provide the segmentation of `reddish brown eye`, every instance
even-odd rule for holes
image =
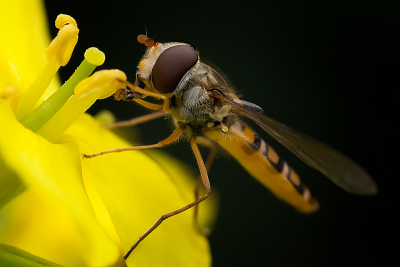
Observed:
[[[152,82],[154,87],[159,93],[166,94],[173,92],[176,88],[180,81],[186,73],[188,71],[195,65],[198,59],[198,56],[196,52],[191,46],[187,45],[177,45],[172,47],[165,50],[158,58],[153,68],[152,73]]]

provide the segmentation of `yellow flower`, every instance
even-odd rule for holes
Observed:
[[[18,0],[2,3],[0,10],[0,19],[6,27],[2,27],[0,33],[0,242],[64,266],[109,266],[120,263],[120,257],[161,215],[181,207],[193,201],[194,182],[186,178],[191,175],[180,163],[159,153],[145,153],[138,151],[106,155],[90,159],[81,159],[81,153],[92,153],[131,145],[104,128],[92,117],[83,113],[99,98],[108,97],[124,85],[118,81],[126,79],[125,74],[117,70],[106,70],[97,72],[84,80],[104,59],[104,55],[98,49],[88,49],[85,59],[71,78],[60,89],[58,80],[53,78],[59,67],[66,64],[78,39],[79,30],[75,21],[70,16],[58,16],[56,26],[61,30],[48,47],[49,42],[42,2],[38,0],[26,1]],[[125,263],[129,266],[209,266],[211,261],[208,241],[193,228],[193,210],[168,219],[136,248]],[[213,210],[209,203],[202,210]]]

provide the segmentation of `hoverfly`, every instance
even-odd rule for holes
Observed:
[[[197,184],[195,191],[195,201],[179,209],[163,215],[143,234],[123,257],[125,261],[137,245],[166,219],[189,209],[206,199],[212,193],[207,171],[215,154],[216,143],[228,152],[255,178],[279,198],[303,213],[310,213],[318,209],[319,204],[312,196],[309,190],[296,173],[261,137],[239,118],[240,115],[250,119],[311,167],[318,170],[343,189],[351,193],[363,195],[371,195],[377,193],[378,189],[373,180],[366,171],[351,159],[332,148],[316,140],[263,115],[263,110],[255,104],[239,99],[222,75],[210,66],[200,61],[198,52],[189,44],[176,42],[158,43],[144,35],[138,35],[138,41],[146,45],[147,49],[138,66],[135,84],[126,82],[127,88],[118,90],[115,95],[116,100],[134,101],[143,106],[158,112],[129,121],[116,123],[114,126],[134,125],[167,115],[172,118],[175,128],[171,135],[157,144],[117,149],[83,156],[89,158],[109,153],[162,147],[167,145],[184,135],[188,137],[200,170],[201,180],[205,188],[205,196],[198,197],[201,183]],[[204,145],[212,150],[205,165],[197,144]],[[146,96],[162,100],[163,104],[156,104],[143,100]]]

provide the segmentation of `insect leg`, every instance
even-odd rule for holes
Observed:
[[[169,110],[170,102],[170,98],[167,96],[160,94],[148,91],[136,86],[135,86],[131,83],[127,81],[120,81],[124,83],[132,90],[143,95],[149,96],[154,98],[163,100],[163,104],[161,105],[148,102],[141,99],[135,99],[134,101],[148,108],[156,110],[160,110],[162,106],[162,110],[165,112]]]
[[[139,243],[153,231],[166,219],[173,216],[183,212],[191,208],[206,199],[211,193],[211,188],[207,172],[206,167],[203,160],[197,145],[196,142],[196,137],[192,136],[190,140],[190,143],[197,162],[198,164],[201,176],[206,192],[204,196],[189,204],[181,208],[171,212],[163,215],[136,241],[126,254],[122,256],[123,260],[126,260],[132,252],[139,244]]]
[[[181,134],[182,134],[183,130],[183,128],[177,128],[171,135],[165,139],[157,143],[152,145],[148,145],[132,147],[120,148],[112,150],[104,151],[98,153],[92,154],[82,154],[83,159],[84,158],[91,158],[99,156],[110,153],[117,153],[126,151],[141,150],[153,148],[160,148],[165,146],[178,139]]]
[[[129,120],[125,121],[121,121],[104,125],[105,128],[109,128],[109,129],[113,128],[122,127],[126,127],[133,126],[150,121],[164,116],[165,113],[162,111],[158,111],[160,112],[156,112],[148,114]]]
[[[205,164],[207,171],[208,172],[209,172],[213,161],[217,153],[217,147],[214,142],[207,138],[201,137],[203,136],[200,136],[196,137],[196,143],[209,149],[210,150],[210,154],[209,154]]]
[[[134,99],[135,102],[149,109],[154,110],[161,110],[163,109],[163,105],[159,104],[157,104],[145,101],[141,99]]]
[[[208,139],[200,136],[196,138],[196,143],[203,146],[209,148],[210,152],[207,158],[205,165],[207,171],[209,174],[213,160],[214,160],[217,153],[217,148],[215,144],[215,143]],[[204,235],[208,235],[206,229],[201,229],[198,220],[198,213],[199,207],[197,204],[194,208],[194,225],[196,230],[200,233]],[[194,194],[195,200],[199,199],[200,188],[202,183],[201,182],[201,175],[197,180],[195,187]]]

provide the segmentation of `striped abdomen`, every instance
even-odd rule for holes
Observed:
[[[205,135],[219,144],[227,151],[255,178],[262,184],[270,190],[279,198],[291,205],[300,211],[305,213],[309,213],[317,210],[319,205],[317,201],[312,197],[310,192],[306,185],[302,182],[296,172],[283,160],[282,160],[272,148],[242,121],[235,118],[228,127],[230,131],[223,132],[219,129],[211,129],[203,132]]]

